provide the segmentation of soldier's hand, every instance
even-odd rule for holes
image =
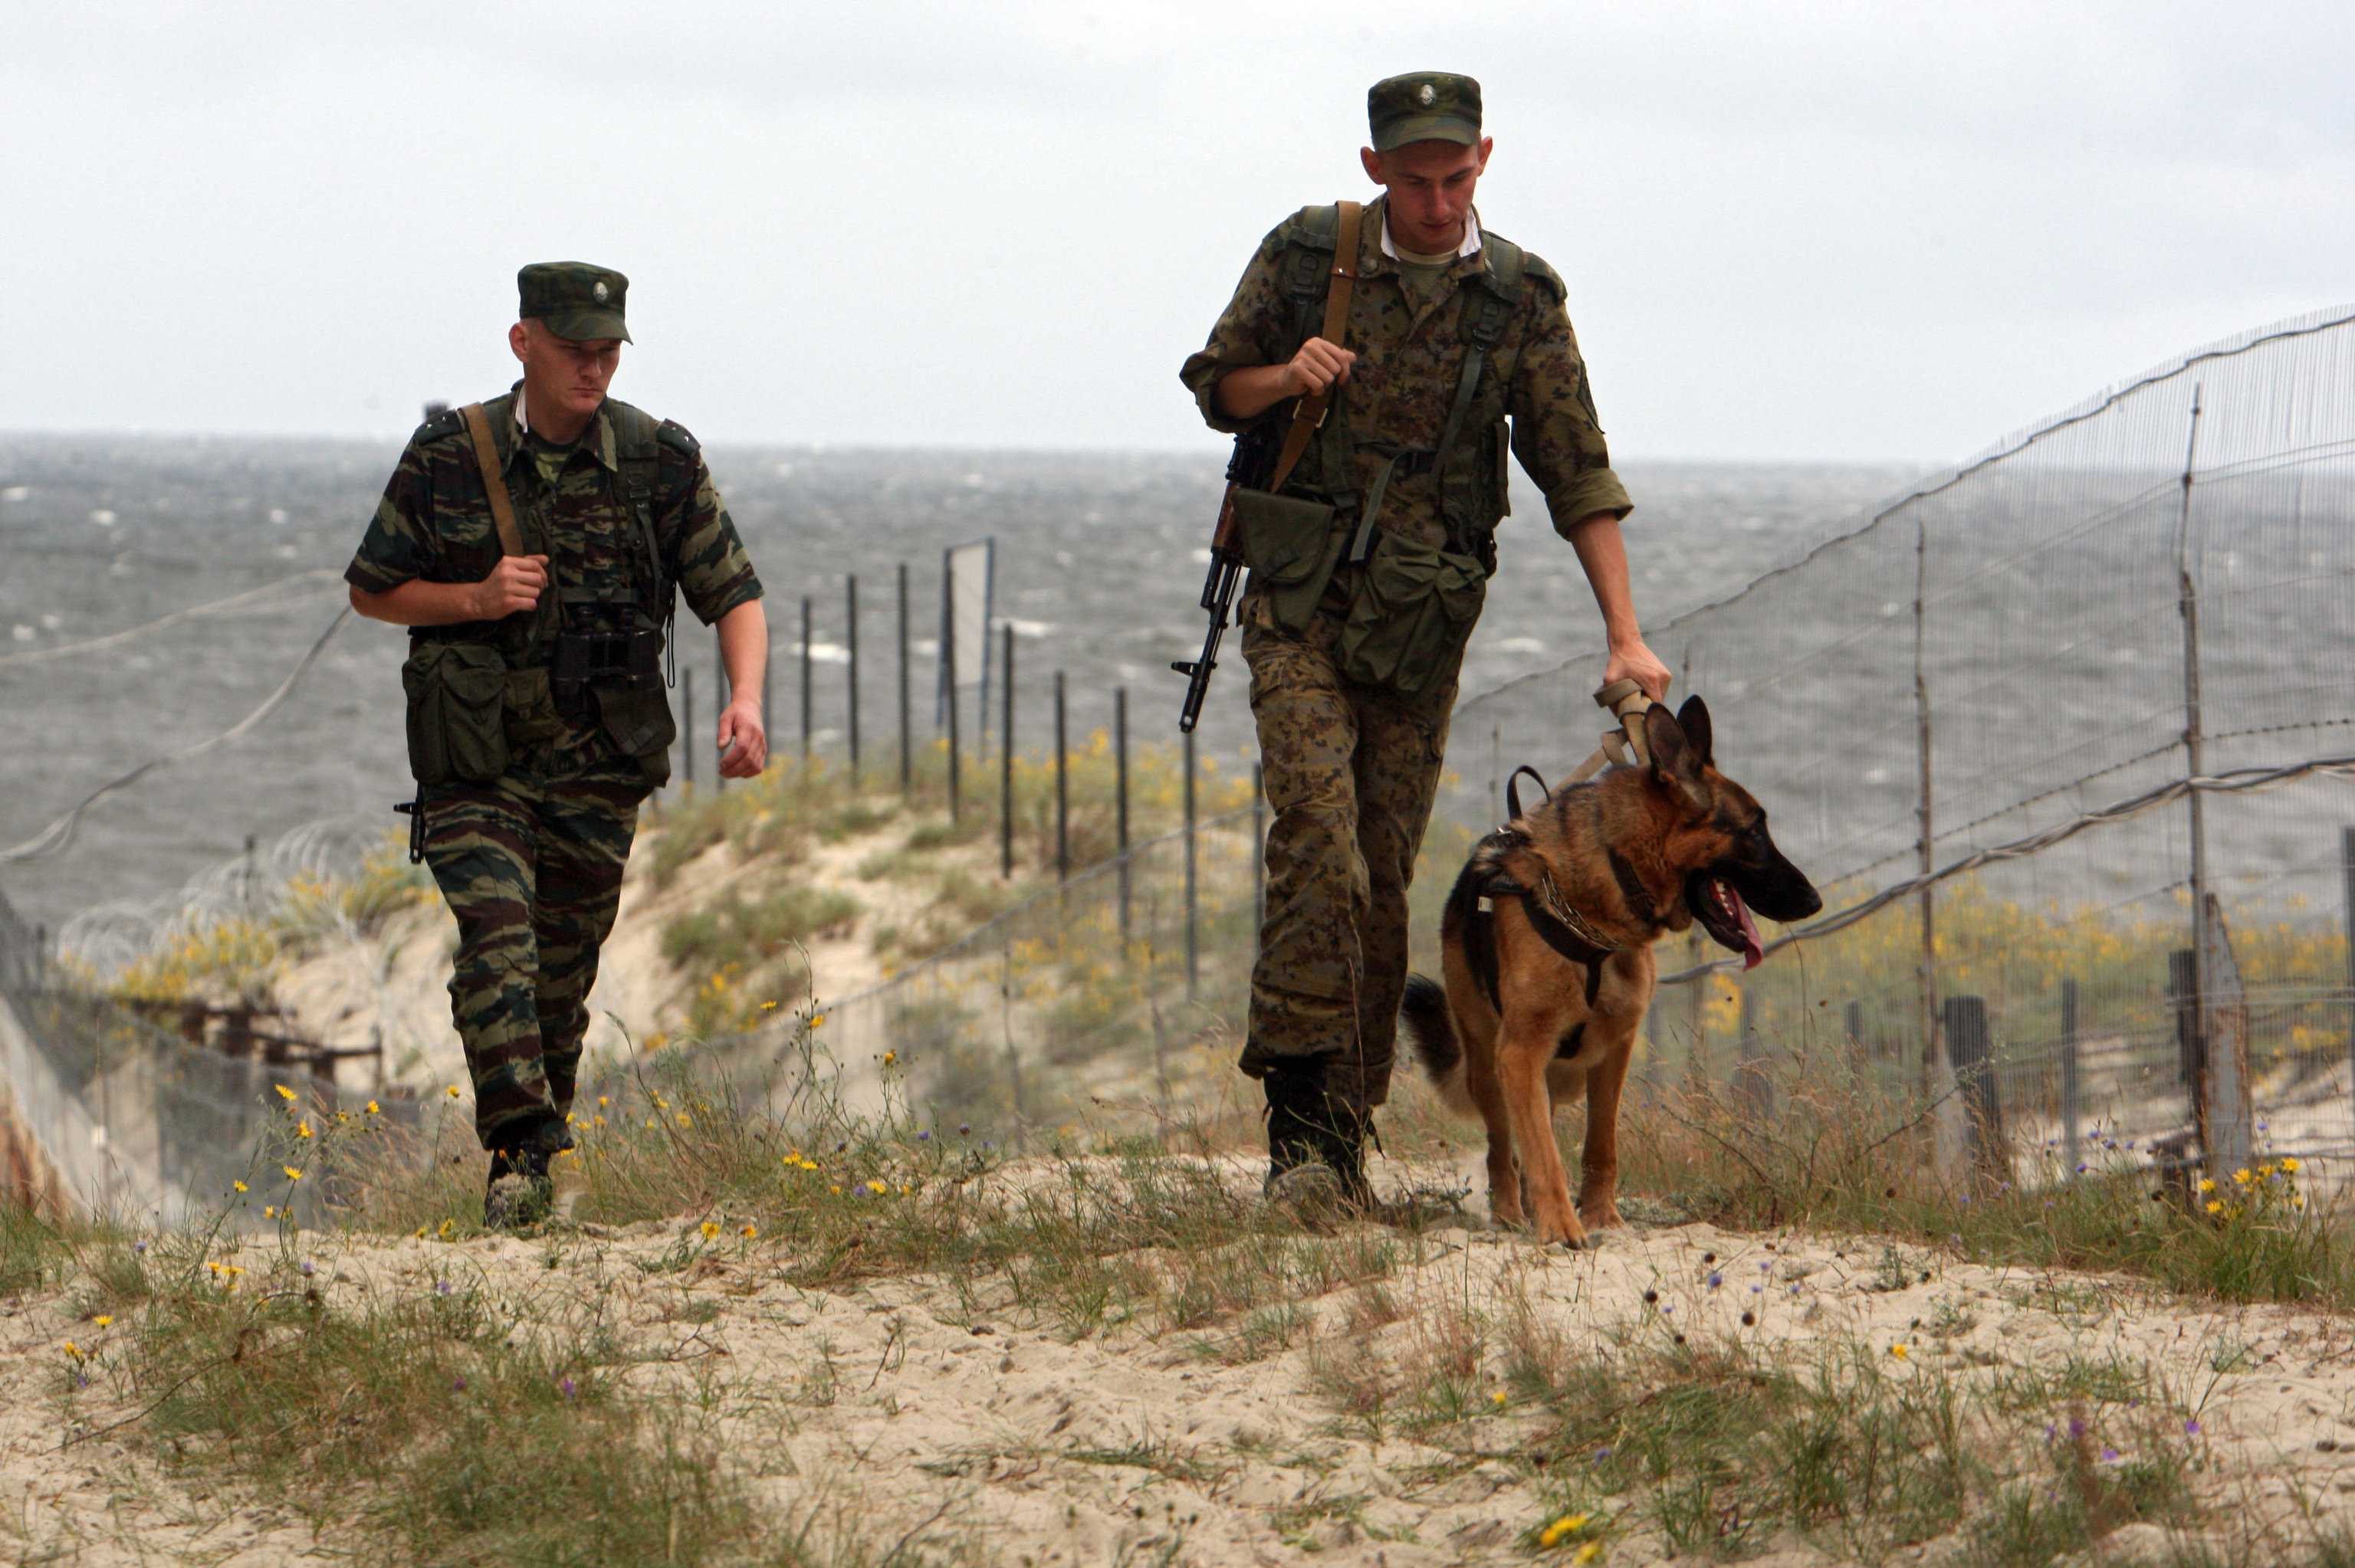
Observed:
[[[533,609],[548,585],[547,556],[503,556],[485,579],[474,585],[476,619],[494,621],[513,613]]]
[[[767,742],[757,701],[732,700],[720,715],[715,741],[720,753],[719,772],[723,778],[746,779],[760,776],[767,762]]]
[[[1357,355],[1323,338],[1312,338],[1305,342],[1284,367],[1282,384],[1285,396],[1307,396],[1324,392],[1336,384],[1348,382]]]
[[[1637,681],[1646,694],[1656,702],[1664,701],[1672,673],[1641,640],[1625,645],[1612,647],[1607,659],[1604,683],[1606,686],[1623,678],[1632,678]]]

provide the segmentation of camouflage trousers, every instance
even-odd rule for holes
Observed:
[[[448,785],[425,791],[427,862],[460,929],[450,992],[474,1089],[477,1133],[485,1149],[570,1148],[565,1121],[571,1106],[601,946],[613,927],[639,806],[650,789],[634,759],[594,762],[550,778],[515,765],[491,785]]]
[[[1363,1112],[1385,1102],[1392,1069],[1397,1022],[1408,965],[1408,891],[1434,799],[1455,694],[1454,680],[1412,699],[1349,682],[1337,669],[1333,651],[1341,623],[1324,612],[1297,638],[1248,616],[1242,639],[1272,822],[1267,839],[1265,913],[1252,980],[1242,1071],[1260,1078],[1279,1057],[1325,1057],[1327,1090]]]

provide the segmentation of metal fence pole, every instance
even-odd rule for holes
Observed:
[[[714,705],[723,715],[731,695],[723,652],[716,627],[714,630],[715,647]],[[714,765],[714,777],[713,783],[715,790],[724,789],[728,779],[721,769],[719,758],[716,755]]]
[[[695,778],[695,759],[698,749],[696,729],[696,711],[692,665],[680,671],[683,716],[682,724],[683,751],[683,787],[691,792]]]
[[[2340,839],[2343,894],[2343,923],[2347,952],[2349,1022],[2347,1043],[2350,1071],[2350,1086],[2355,1088],[2355,827],[2342,827]]]
[[[1863,1007],[1860,1001],[1851,999],[1844,1005],[1844,1027],[1848,1060],[1852,1079],[1861,1084],[1870,1072],[1870,1058],[1863,1038]]]
[[[1010,620],[1004,629],[1001,752],[1001,877],[1011,878],[1013,864],[1014,815],[1015,630]]]
[[[1130,859],[1130,781],[1126,691],[1123,686],[1114,692],[1115,808],[1116,848],[1118,858],[1118,887],[1119,927],[1124,946],[1130,940],[1132,928],[1131,915],[1132,870]]]
[[[1057,669],[1053,680],[1054,705],[1056,815],[1056,862],[1059,881],[1067,881],[1070,874],[1067,706],[1065,673]]]
[[[1925,878],[1934,872],[1934,831],[1933,781],[1933,734],[1926,678],[1926,518],[1917,514],[1914,673],[1917,734],[1917,867]],[[1919,942],[1917,988],[1922,1044],[1917,1092],[1923,1105],[1929,1105],[1934,1094],[1940,1019],[1937,1003],[1934,892],[1926,885],[1919,895]]]
[[[1266,881],[1265,850],[1266,844],[1265,797],[1263,763],[1255,761],[1252,771],[1252,850],[1254,883],[1253,896],[1253,940],[1255,952],[1263,924]]]
[[[1990,1187],[2009,1178],[2009,1152],[2004,1130],[2000,1092],[1992,1054],[1985,999],[1959,994],[1944,1000],[1942,1020],[1954,1074],[1968,1110],[1972,1162],[1983,1183]]]
[[[900,781],[903,800],[912,791],[912,749],[910,655],[910,607],[908,568],[905,563],[897,564],[898,707],[900,750]]]
[[[813,621],[813,606],[811,599],[805,596],[801,599],[801,662],[800,665],[801,736],[801,755],[805,767],[811,759],[814,743]]]
[[[849,783],[854,794],[858,787],[860,760],[858,619],[858,581],[856,574],[847,574],[846,581],[847,718]]]
[[[954,576],[944,558],[943,578],[943,612],[940,658],[947,726],[947,795],[949,814],[954,824],[960,818],[961,766],[958,694],[954,629]]]
[[[2075,978],[2063,978],[2060,988],[2060,1046],[2065,1169],[2069,1179],[2073,1181],[2082,1158],[2082,1096],[2078,1033],[2079,986]]]
[[[2202,411],[2202,387],[2196,383],[2189,423],[2179,523],[2179,607],[2182,626],[2184,740],[2187,778],[2205,777],[2197,589],[2192,566],[2192,502],[2199,429]],[[2192,906],[2190,986],[2192,1001],[2187,1019],[2190,1032],[2190,1053],[2196,1066],[2195,1113],[2204,1160],[2215,1160],[2207,1118],[2206,1075],[2209,1037],[2208,1002],[2213,979],[2207,971],[2209,936],[2207,862],[2203,795],[2194,789],[2187,792],[2190,895]]]
[[[1183,738],[1184,882],[1185,933],[1188,1001],[1192,1003],[1197,998],[1199,969],[1196,742],[1195,732],[1187,731]]]

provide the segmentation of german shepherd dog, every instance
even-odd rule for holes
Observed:
[[[1532,1223],[1539,1239],[1583,1246],[1588,1232],[1622,1225],[1615,1203],[1617,1108],[1637,1029],[1655,990],[1654,942],[1695,922],[1753,968],[1764,956],[1750,910],[1780,921],[1802,920],[1821,909],[1820,895],[1774,845],[1757,800],[1713,766],[1710,715],[1696,695],[1675,716],[1655,705],[1641,718],[1650,763],[1610,769],[1594,780],[1559,790],[1480,843],[1446,902],[1442,927],[1444,986],[1418,974],[1409,977],[1401,1018],[1417,1055],[1450,1106],[1486,1122],[1491,1213],[1499,1224]],[[1589,1104],[1580,1194],[1573,1209],[1550,1114],[1584,1095]]]

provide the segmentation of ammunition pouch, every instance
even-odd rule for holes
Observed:
[[[506,769],[509,753],[505,715],[508,669],[501,651],[483,642],[427,641],[415,643],[401,671],[407,704],[407,735],[411,772],[421,788],[458,782],[489,782]]]
[[[1336,649],[1337,667],[1345,677],[1359,683],[1383,687],[1413,698],[1453,682],[1484,603],[1487,572],[1479,557],[1412,542],[1387,532],[1379,535],[1360,574]]]
[[[553,697],[560,712],[583,716],[593,709],[591,689],[657,690],[662,686],[661,660],[665,639],[660,628],[658,629],[564,630],[555,638],[549,678]]]
[[[1238,488],[1232,499],[1245,561],[1252,568],[1249,590],[1265,599],[1275,625],[1295,635],[1306,631],[1338,562],[1348,535],[1339,525],[1336,508],[1326,503]]]

